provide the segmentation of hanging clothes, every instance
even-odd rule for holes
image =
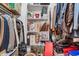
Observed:
[[[60,16],[61,4],[62,3],[58,3],[56,7],[56,17],[55,24],[55,28],[57,28],[58,24],[58,20]]]
[[[52,31],[55,31],[55,26],[56,14],[56,4],[53,4],[52,9],[53,12],[50,13],[52,13],[52,17],[51,15],[52,18],[51,17],[52,22]]]
[[[17,29],[19,38],[20,43],[23,42],[25,42],[24,35],[24,29],[22,21],[18,20],[16,20],[17,25]]]
[[[74,13],[73,14],[74,8],[74,4],[73,3],[69,3],[68,2],[67,7],[65,15],[65,25],[67,29],[67,33],[69,34],[71,32],[70,29],[72,27],[73,23],[73,19]]]
[[[8,15],[3,15],[5,19],[7,19],[9,26],[9,34],[10,32],[9,39],[9,43],[8,41],[9,44],[7,50],[8,51],[12,51],[14,49],[15,39],[15,35],[13,22],[12,18]]]
[[[79,24],[78,26],[79,23],[79,3],[75,3],[74,8],[74,25],[73,29],[75,30],[79,30],[78,29]]]
[[[62,3],[62,7],[60,12],[60,16],[58,22],[58,26],[59,24],[61,31],[62,29],[62,24],[65,12],[66,12],[67,4],[68,3],[64,3],[63,5]]]
[[[22,30],[23,38],[23,42],[25,42],[25,40],[24,29],[23,23],[21,21],[22,25]]]
[[[75,3],[74,6],[74,15],[73,28],[73,37],[79,37],[79,30],[78,32],[79,28],[79,3]]]
[[[72,32],[72,28],[74,28],[72,27],[73,26],[73,15],[75,14],[73,12],[74,11],[74,6],[73,3],[58,3],[56,7],[56,20],[55,20],[55,27],[57,29],[57,32],[59,32],[61,34],[62,31],[63,31],[63,28],[62,29],[63,25],[62,24],[65,24],[65,27],[66,27],[65,30],[67,30],[66,32],[68,33],[71,33]],[[64,23],[63,23],[64,22]],[[58,29],[57,28],[58,28]]]
[[[58,14],[55,15],[58,16],[59,15],[59,17],[60,18],[56,19],[58,23],[57,24],[57,29],[58,27],[57,31],[59,31],[59,35],[63,35],[61,36],[62,38],[57,37],[58,40],[59,38],[58,42],[61,43],[64,41],[65,43],[66,41],[64,40],[69,38],[66,38],[67,35],[71,33],[73,26],[72,28],[73,24],[73,18],[74,12],[73,14],[74,8],[74,4],[72,3],[66,3],[59,5],[62,7],[58,9],[60,9],[60,14]],[[61,45],[65,46],[62,44],[61,44]],[[71,40],[73,39],[68,39]],[[56,17],[56,18],[57,18],[57,17]]]
[[[58,3],[56,7],[56,16],[55,25],[56,35],[58,35],[62,33],[62,25],[61,27],[63,15],[65,11],[66,7],[66,4],[62,3]]]
[[[0,49],[2,50],[6,49],[7,50],[9,42],[9,26],[6,18],[4,18],[4,33],[2,43]]]
[[[1,23],[0,24],[1,24],[0,28],[1,26],[0,31],[0,48],[3,40],[4,30],[4,20],[2,16],[0,16],[0,19]]]

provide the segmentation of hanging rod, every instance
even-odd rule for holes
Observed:
[[[15,10],[11,9],[7,6],[1,3],[0,4],[0,8],[2,8],[6,13],[14,15],[21,15]]]
[[[8,10],[5,8],[0,4],[0,13],[7,14],[11,16],[12,16],[12,13]]]
[[[0,8],[0,13],[3,14],[7,14],[11,16],[13,15],[9,13],[4,10],[5,9]]]

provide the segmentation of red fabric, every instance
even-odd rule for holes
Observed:
[[[68,47],[63,49],[64,55],[67,55],[69,51],[74,50],[78,50],[78,48],[74,46],[70,46],[72,47]]]
[[[45,56],[50,56],[54,55],[53,44],[52,42],[45,42],[45,46],[44,50],[45,48],[44,55]]]

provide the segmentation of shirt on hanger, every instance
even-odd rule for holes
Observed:
[[[6,18],[4,18],[4,31],[3,40],[1,46],[1,47],[2,50],[6,49],[7,50],[9,42],[9,30],[8,23]]]
[[[0,16],[1,26],[0,30],[1,28],[0,33],[0,48],[3,40],[4,30],[4,20],[2,16]]]
[[[9,32],[10,36],[9,34],[9,40],[8,45],[7,52],[12,51],[14,48],[15,40],[14,27],[12,18],[8,15],[3,15],[6,20],[7,18],[7,21],[9,25]]]

